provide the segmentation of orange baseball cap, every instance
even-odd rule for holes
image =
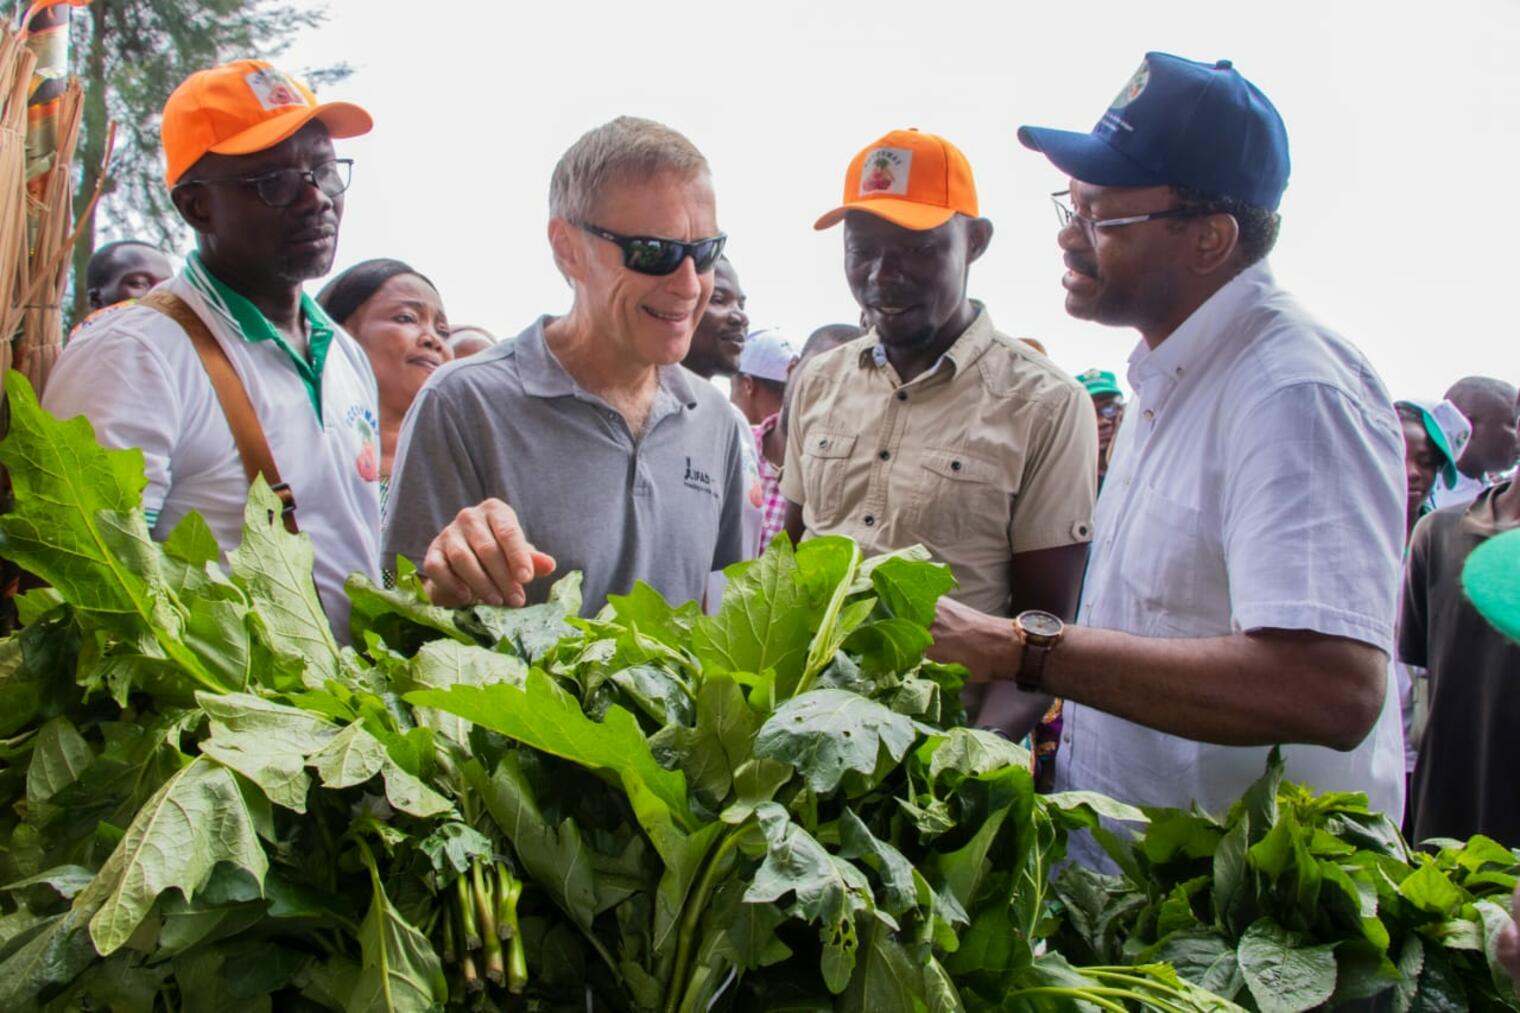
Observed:
[[[912,129],[891,132],[861,150],[852,160],[845,174],[843,204],[819,218],[813,227],[822,231],[840,222],[848,211],[866,211],[907,229],[924,230],[940,227],[957,213],[978,217],[978,202],[971,167],[961,151],[942,137]]]
[[[362,107],[344,102],[318,104],[310,88],[264,61],[245,59],[194,73],[177,87],[167,101],[162,115],[161,138],[167,161],[166,181],[172,188],[185,172],[207,153],[236,155],[260,152],[281,143],[313,119],[321,119],[335,139],[366,134],[373,126],[371,117]]]

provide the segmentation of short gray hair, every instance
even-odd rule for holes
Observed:
[[[626,181],[643,182],[665,171],[687,178],[708,174],[710,170],[706,159],[690,140],[680,133],[655,121],[631,116],[621,116],[582,135],[561,157],[552,174],[549,199],[550,215],[584,223],[596,212],[599,196],[610,185]]]

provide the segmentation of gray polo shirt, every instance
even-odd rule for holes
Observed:
[[[674,604],[700,599],[709,573],[744,557],[741,515],[743,494],[742,440],[747,438],[719,391],[678,366],[660,368],[658,390],[642,436],[635,440],[621,414],[577,384],[545,344],[544,316],[511,341],[440,368],[423,388],[406,416],[395,458],[384,528],[382,559],[388,569],[398,554],[420,566],[430,542],[462,509],[494,496],[513,506],[530,541],[557,560],[559,574],[580,569],[585,575],[583,615],[595,615],[610,594],[626,594],[641,579]],[[540,580],[528,589],[530,603],[544,600],[550,580]]]

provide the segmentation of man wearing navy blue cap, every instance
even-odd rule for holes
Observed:
[[[1404,803],[1400,715],[1386,672],[1393,641],[1404,518],[1402,432],[1384,387],[1358,350],[1307,314],[1275,281],[1264,259],[1277,239],[1279,202],[1290,174],[1286,129],[1268,99],[1225,60],[1209,65],[1151,52],[1090,133],[1023,127],[1018,137],[1070,177],[1069,190],[1057,195],[1067,311],[1075,317],[1140,331],[1127,376],[1133,395],[1095,515],[1095,539],[1077,625],[1066,628],[1046,615],[1022,614],[1013,626],[947,602],[935,624],[938,656],[967,663],[975,678],[1002,678],[1067,699],[1059,787],[1092,789],[1133,802],[1224,810],[1263,769],[1270,744],[1287,743],[1288,776],[1326,790],[1360,790],[1397,821]]]

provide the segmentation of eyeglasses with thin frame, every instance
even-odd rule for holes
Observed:
[[[1061,228],[1065,229],[1073,220],[1077,221],[1090,242],[1095,241],[1097,229],[1120,227],[1159,219],[1197,217],[1208,213],[1200,208],[1177,208],[1137,215],[1103,219],[1096,219],[1083,215],[1075,210],[1068,201],[1070,189],[1051,194]]]
[[[671,239],[645,236],[627,236],[587,223],[576,222],[577,226],[590,234],[614,244],[622,250],[624,266],[634,272],[652,276],[665,276],[674,273],[689,255],[696,271],[700,275],[712,269],[723,252],[727,236],[723,234],[689,243]]]
[[[1122,399],[1115,398],[1102,404],[1095,405],[1095,410],[1097,415],[1104,418],[1112,418],[1116,417],[1122,413],[1124,406]]]
[[[196,185],[233,184],[252,188],[263,203],[272,208],[288,207],[299,200],[306,184],[314,186],[329,198],[336,198],[350,186],[353,158],[329,160],[310,169],[284,168],[246,177],[218,178],[191,180],[181,185]]]

